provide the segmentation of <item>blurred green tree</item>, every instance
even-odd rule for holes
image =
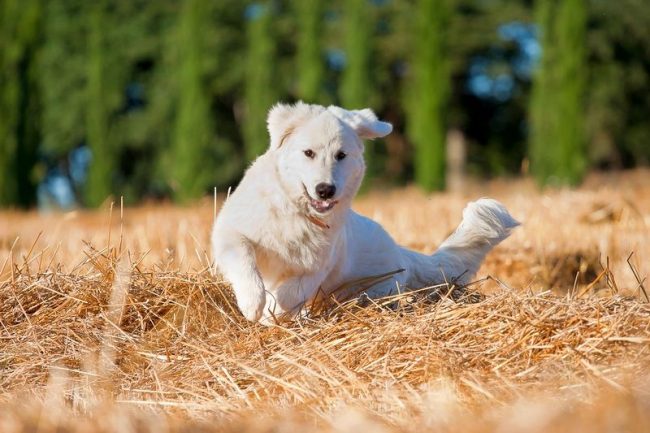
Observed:
[[[197,198],[205,194],[210,184],[209,167],[205,166],[204,156],[210,152],[209,148],[213,138],[210,105],[205,89],[202,63],[207,54],[204,49],[202,36],[206,26],[206,0],[185,0],[180,13],[176,47],[179,65],[178,73],[179,85],[178,105],[175,122],[174,139],[172,146],[171,178],[174,198],[182,202]]]
[[[319,103],[321,98],[324,75],[324,62],[322,53],[323,7],[322,0],[294,0],[295,16],[299,28],[298,35],[296,59],[298,79],[297,88],[297,96],[304,101],[310,103]]]
[[[380,175],[386,182],[418,180],[427,188],[441,188],[443,176],[444,136],[447,128],[463,131],[468,147],[468,172],[483,175],[517,172],[527,151],[536,174],[546,167],[549,180],[576,182],[585,167],[630,167],[650,162],[650,124],[647,119],[650,108],[650,13],[646,0],[593,0],[539,1],[535,8],[539,23],[551,29],[540,33],[546,45],[532,103],[529,73],[519,74],[515,55],[523,46],[502,33],[504,25],[514,24],[531,32],[532,1],[526,0],[441,0],[383,1],[367,0],[242,2],[237,0],[102,1],[105,8],[97,15],[97,4],[79,0],[0,0],[0,204],[33,203],[35,182],[45,173],[43,162],[33,166],[36,150],[49,165],[65,172],[69,152],[79,145],[105,143],[94,151],[96,159],[114,168],[103,168],[102,192],[86,203],[97,204],[111,192],[133,203],[146,196],[171,196],[180,201],[201,195],[211,185],[222,187],[233,184],[242,173],[244,163],[266,149],[265,119],[268,108],[277,100],[297,97],[325,104],[337,101],[349,108],[373,107],[396,127],[387,140],[369,145],[370,177]],[[506,75],[514,84],[507,99],[483,98],[468,90],[477,59],[490,61],[481,73],[492,82]],[[549,8],[548,17],[542,20],[544,3]],[[79,193],[95,190],[91,183]]]
[[[251,4],[246,11],[246,33],[247,39],[246,70],[244,86],[244,108],[245,112],[243,128],[246,160],[251,161],[265,151],[268,143],[268,135],[266,127],[266,119],[268,111],[275,102],[278,96],[276,68],[275,48],[277,41],[272,29],[273,11],[272,2]]]
[[[374,17],[372,9],[373,5],[367,0],[346,0],[343,4],[343,46],[345,53],[345,65],[341,78],[339,93],[341,105],[347,109],[362,109],[371,105],[370,99],[373,92],[373,81],[370,69],[373,52],[373,43]],[[375,146],[366,146],[365,155],[367,167],[367,177],[372,177],[376,170]]]
[[[92,207],[100,206],[113,191],[113,179],[116,168],[116,151],[113,144],[109,138],[109,109],[106,102],[106,92],[105,83],[108,79],[106,73],[105,15],[106,4],[103,0],[99,0],[93,3],[90,13],[90,22],[87,41],[88,45],[86,115],[87,142],[92,152],[92,158],[89,169],[88,177],[84,192],[85,203]]]
[[[341,80],[339,92],[342,105],[349,109],[362,109],[368,105],[368,100],[372,87],[370,72],[370,60],[372,53],[372,36],[373,24],[369,10],[370,6],[368,0],[349,0],[344,2],[343,12],[344,16],[343,29],[344,33],[345,66]]]
[[[448,54],[446,37],[449,24],[449,9],[448,0],[419,0],[417,4],[415,29],[413,43],[414,47],[411,58],[412,82],[408,90],[408,134],[415,147],[414,165],[416,183],[426,190],[439,190],[445,187],[445,154],[446,130],[445,113],[450,83],[449,76]]]
[[[530,153],[531,169],[540,184],[577,184],[583,177],[586,167],[586,154],[584,132],[585,98],[584,91],[586,80],[585,53],[586,5],[584,0],[538,0],[536,7],[536,19],[540,29],[542,45],[542,61],[533,83],[531,103],[531,118]]]
[[[37,149],[40,139],[40,97],[36,76],[37,68],[36,61],[41,41],[42,3],[37,0],[0,0],[0,193],[0,206],[15,205],[28,206],[35,201],[35,177],[34,168]]]
[[[42,150],[45,154],[63,155],[84,140],[86,126],[85,117],[86,99],[88,95],[86,79],[89,69],[86,64],[90,45],[86,42],[89,31],[88,9],[83,0],[50,0],[44,3],[45,10],[43,28],[45,42],[39,56],[39,81],[43,104],[42,134],[43,138]]]
[[[589,75],[586,90],[587,95],[586,126],[590,164],[605,168],[618,168],[650,164],[650,123],[647,119],[650,115],[650,43],[650,9],[646,0],[621,0],[614,2],[591,0],[588,4],[587,46]]]
[[[128,68],[125,53],[130,47],[118,39],[126,25],[134,22],[121,15],[122,9],[105,0],[93,4],[79,0],[52,0],[43,3],[45,8],[43,27],[44,43],[38,57],[38,81],[42,99],[42,134],[41,153],[48,161],[65,160],[68,153],[76,147],[86,144],[92,149],[93,157],[85,183],[80,190],[78,199],[85,205],[98,206],[112,193],[117,193],[117,181],[120,177],[122,143],[119,139],[123,129],[117,125],[117,114],[124,100],[123,94]]]

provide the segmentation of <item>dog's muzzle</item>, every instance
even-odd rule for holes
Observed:
[[[307,188],[303,185],[305,195],[309,202],[309,204],[313,210],[320,214],[326,213],[332,209],[339,201],[332,198],[322,199],[315,199],[307,192]]]

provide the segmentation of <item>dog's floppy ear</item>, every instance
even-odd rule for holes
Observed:
[[[270,148],[275,149],[280,147],[284,141],[293,131],[297,126],[308,118],[315,115],[325,108],[312,105],[306,104],[301,101],[293,105],[281,103],[274,105],[269,112],[267,120],[267,125],[270,136]]]
[[[372,139],[386,136],[392,132],[392,125],[387,122],[380,121],[372,110],[368,108],[360,110],[348,110],[335,106],[329,106],[328,110],[340,120],[350,126],[357,134],[361,139]]]

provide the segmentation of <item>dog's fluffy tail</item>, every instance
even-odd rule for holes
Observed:
[[[508,237],[512,229],[520,225],[508,212],[504,206],[496,200],[484,198],[477,201],[469,203],[463,211],[463,219],[455,231],[442,243],[437,251],[431,256],[425,256],[408,251],[409,260],[415,278],[419,284],[434,284],[446,282],[462,285],[470,282],[475,275],[488,252],[499,243]]]

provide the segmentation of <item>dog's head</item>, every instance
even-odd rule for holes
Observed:
[[[309,212],[321,216],[328,214],[338,203],[349,204],[359,188],[365,172],[365,165],[363,156],[364,146],[362,140],[386,136],[392,131],[392,125],[378,120],[372,109],[348,110],[333,106],[327,108],[317,105],[310,105],[300,102],[294,105],[278,104],[271,109],[268,118],[268,127],[271,140],[269,152],[276,153],[278,164],[278,173],[284,189],[292,198]]]

